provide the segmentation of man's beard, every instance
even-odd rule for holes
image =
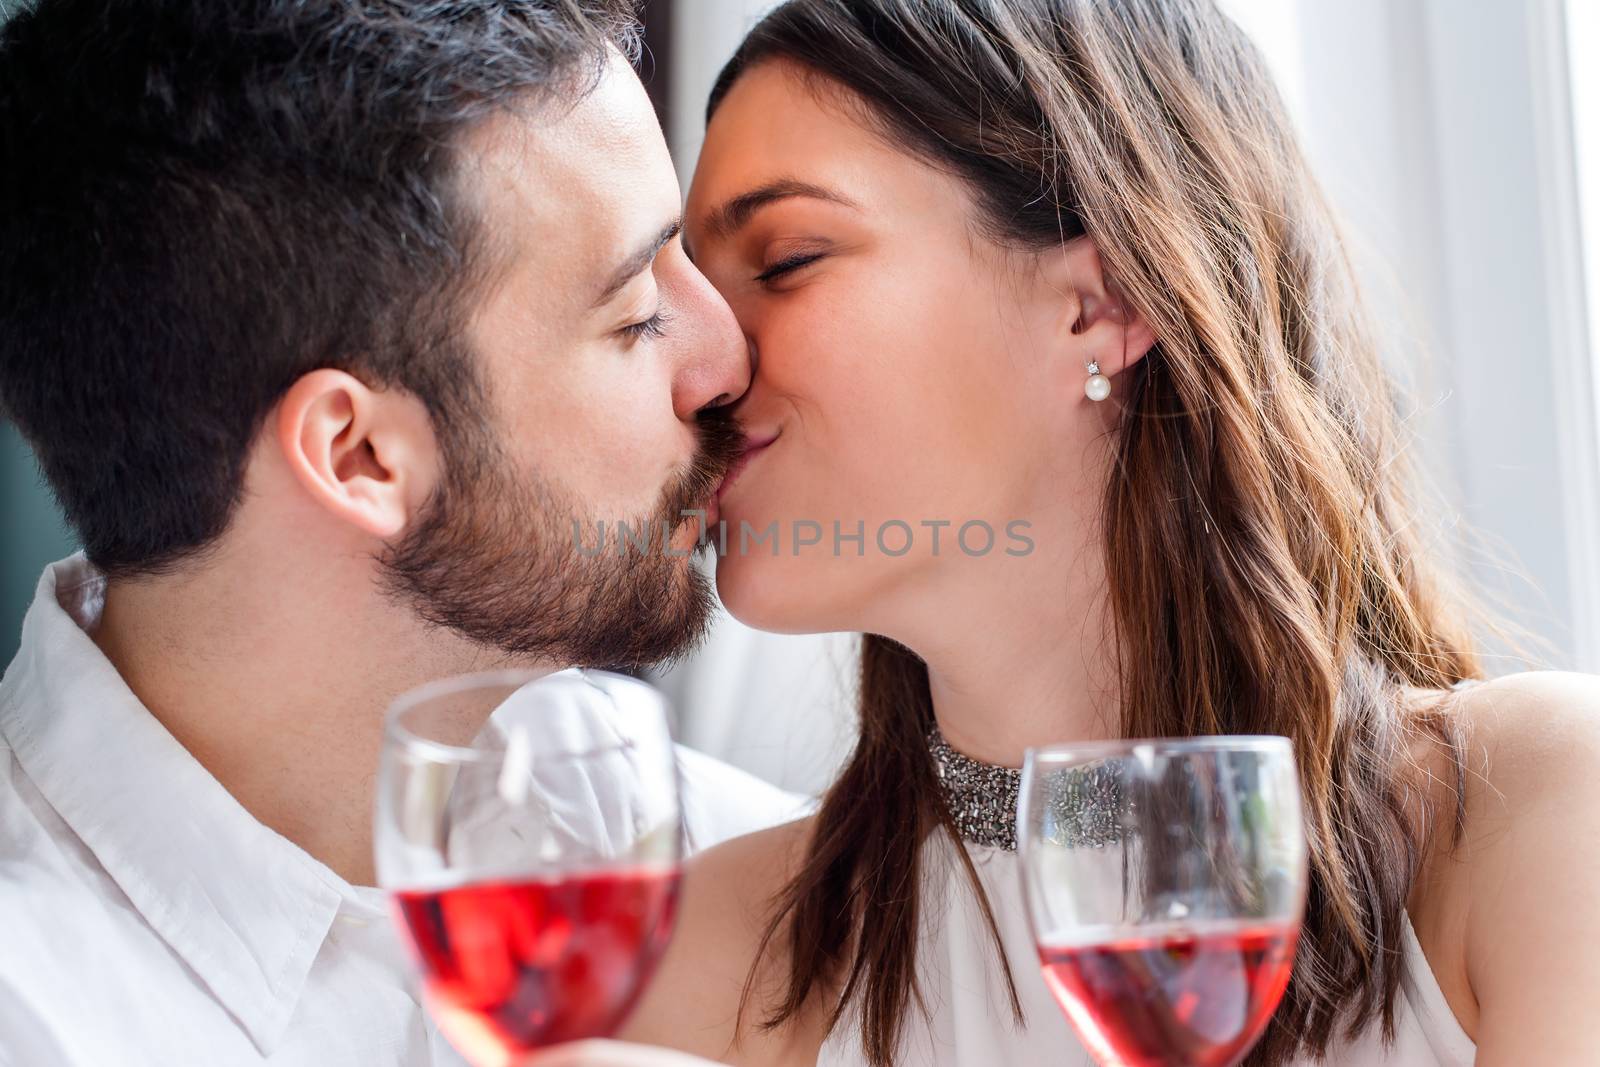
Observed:
[[[381,561],[386,585],[424,620],[511,656],[567,665],[630,668],[676,659],[694,648],[704,634],[716,602],[708,579],[682,555],[668,555],[667,539],[685,521],[699,531],[705,521],[681,512],[704,507],[743,446],[743,436],[725,409],[710,409],[699,416],[700,445],[692,461],[665,487],[655,512],[629,524],[637,532],[645,522],[652,540],[643,551],[608,535],[593,549],[597,520],[613,530],[612,516],[587,516],[582,504],[546,478],[516,474],[513,463],[488,441],[458,442],[445,450],[446,475],[415,524]],[[585,551],[577,550],[580,529]]]

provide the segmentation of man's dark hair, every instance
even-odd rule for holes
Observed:
[[[94,563],[113,575],[156,573],[203,550],[225,531],[240,495],[248,451],[272,406],[298,377],[324,366],[418,395],[447,439],[479,397],[478,377],[459,338],[466,292],[483,258],[471,211],[454,192],[455,148],[468,130],[492,112],[586,92],[603,71],[608,42],[633,57],[636,40],[631,0],[45,0],[12,19],[0,36],[0,406],[33,445],[46,477]]]

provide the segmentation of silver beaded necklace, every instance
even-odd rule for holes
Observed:
[[[927,743],[948,812],[960,837],[972,844],[1015,852],[1021,770],[981,762],[952,749],[935,724],[927,734]],[[1114,773],[1100,766],[1053,772],[1067,778],[1052,791],[1056,809],[1051,820],[1050,838],[1060,845],[1100,847],[1117,842],[1121,836],[1118,814],[1121,786]]]
[[[1016,826],[1021,774],[1020,770],[980,762],[955,751],[935,725],[928,735],[927,741],[948,811],[960,836],[970,843],[1012,851],[1017,847]]]

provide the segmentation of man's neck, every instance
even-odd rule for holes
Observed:
[[[370,571],[345,558],[269,575],[221,561],[178,576],[108,584],[105,612],[94,638],[135,694],[176,739],[259,821],[287,837],[354,885],[373,884],[372,805],[384,710],[403,691],[434,678],[506,664],[456,637],[421,626],[407,610],[378,592]]]

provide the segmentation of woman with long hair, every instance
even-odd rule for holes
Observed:
[[[1210,0],[788,0],[756,26],[718,81],[686,216],[686,247],[736,311],[758,363],[737,413],[753,447],[719,497],[731,542],[717,569],[722,600],[745,623],[780,632],[862,631],[859,742],[814,817],[725,845],[691,865],[678,939],[629,1035],[731,1063],[830,1067],[1088,1063],[1038,977],[1010,841],[970,813],[993,809],[997,798],[939,775],[953,760],[991,772],[954,778],[1004,783],[1029,746],[1084,738],[1284,734],[1297,755],[1310,851],[1309,893],[1291,983],[1249,1065],[1507,1065],[1600,1062],[1591,1008],[1599,994],[1600,687],[1584,676],[1535,673],[1484,681],[1470,599],[1449,580],[1439,522],[1412,495],[1383,327],[1364,308],[1340,238],[1257,51]],[[739,538],[773,526],[824,530],[817,548]],[[594,1047],[594,1062],[630,1062],[627,1049]]]

